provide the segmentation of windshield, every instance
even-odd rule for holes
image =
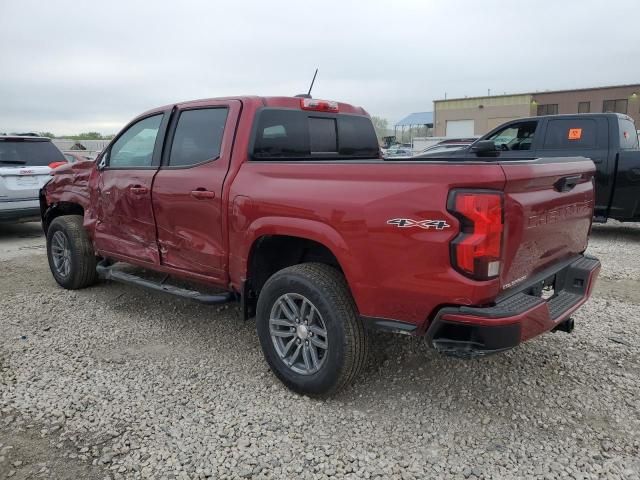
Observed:
[[[48,141],[33,141],[18,139],[0,139],[0,164],[4,166],[10,165],[27,166],[45,166],[55,162],[65,162],[65,158],[61,151],[52,143]]]

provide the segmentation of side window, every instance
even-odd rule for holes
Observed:
[[[156,139],[163,116],[164,115],[160,114],[141,120],[133,125],[122,135],[118,139],[110,149],[108,163],[110,167],[144,167],[151,166]]]
[[[632,121],[625,119],[619,119],[620,143],[621,149],[637,149],[639,145],[638,133],[637,132],[634,124]]]
[[[180,113],[172,143],[169,161],[169,166],[189,166],[199,164],[219,157],[224,130],[228,113],[228,108],[204,108],[206,109],[187,110]]]
[[[492,140],[498,150],[507,151],[517,151],[530,150],[534,139],[535,131],[537,126],[537,122],[522,122],[509,125],[490,136],[487,140]]]
[[[584,148],[594,148],[596,145],[596,137],[597,125],[595,120],[591,119],[555,119],[549,121],[544,141],[543,149]]]

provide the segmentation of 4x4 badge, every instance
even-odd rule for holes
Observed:
[[[400,228],[415,227],[419,227],[424,229],[428,229],[433,228],[437,230],[442,230],[451,226],[446,221],[442,220],[415,220],[403,218],[399,218],[395,219],[387,220],[387,224],[394,225]]]

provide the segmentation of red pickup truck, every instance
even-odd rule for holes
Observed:
[[[66,289],[84,288],[102,278],[131,283],[211,304],[238,301],[244,318],[256,317],[257,331],[266,360],[276,375],[291,389],[312,395],[336,392],[354,378],[366,361],[371,328],[423,336],[431,347],[448,354],[471,356],[503,351],[548,330],[572,330],[571,314],[588,299],[600,268],[598,260],[584,255],[592,222],[594,163],[584,158],[507,160],[469,154],[468,158],[383,161],[370,117],[363,109],[342,103],[295,97],[238,97],[195,101],[158,108],[139,116],[123,129],[95,162],[81,162],[58,168],[39,196],[49,262],[55,280]]]

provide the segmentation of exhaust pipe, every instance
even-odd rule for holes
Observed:
[[[568,319],[564,321],[558,325],[553,329],[554,333],[556,331],[562,331],[567,333],[571,333],[574,329],[574,322],[573,318],[568,318]]]

